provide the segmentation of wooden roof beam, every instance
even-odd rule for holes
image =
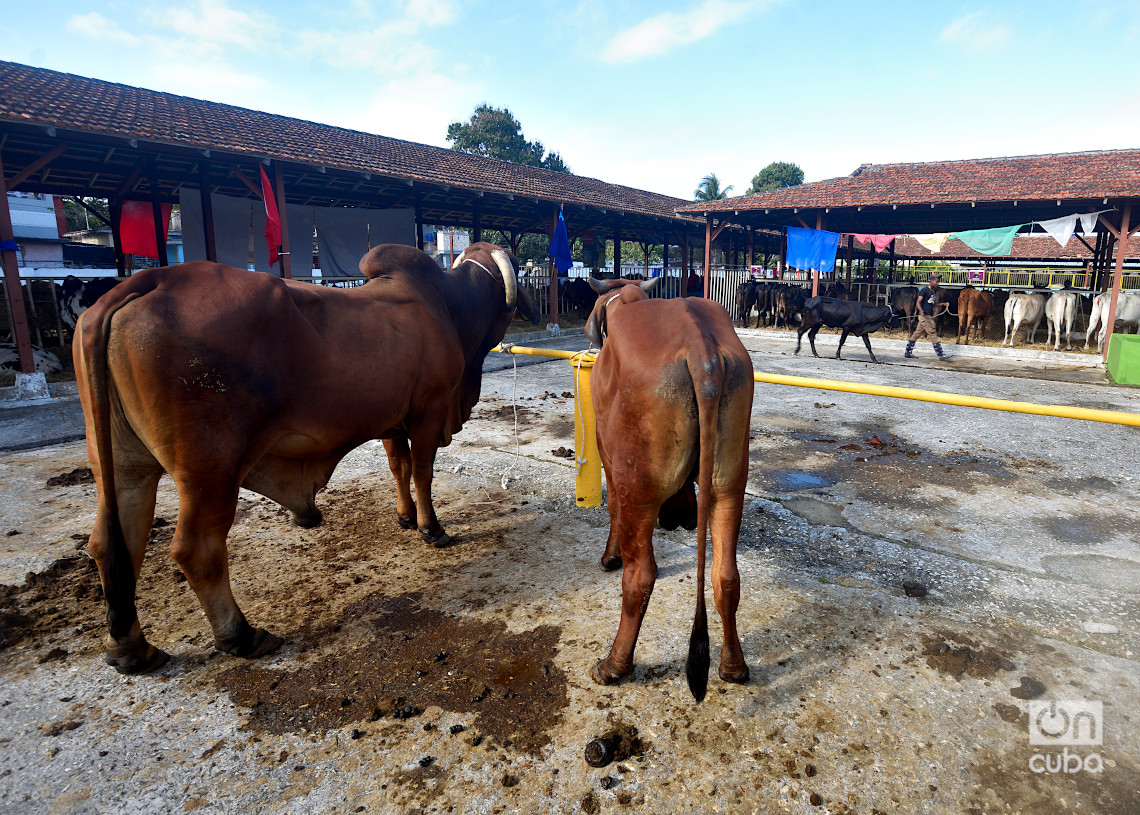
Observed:
[[[48,164],[67,150],[69,146],[67,142],[62,142],[54,148],[41,156],[29,164],[22,170],[18,172],[11,178],[6,181],[7,189],[11,190],[27,179],[33,174]]]

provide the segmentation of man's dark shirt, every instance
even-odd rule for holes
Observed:
[[[920,291],[918,297],[919,304],[923,314],[929,316],[933,316],[934,310],[934,303],[936,296],[936,292],[929,287],[923,287]]]

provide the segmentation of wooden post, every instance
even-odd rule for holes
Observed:
[[[559,300],[558,271],[555,265],[552,250],[548,253],[549,269],[549,291],[550,313],[550,322],[557,327],[559,318]],[[553,250],[553,239],[557,227],[558,209],[553,209],[548,234],[551,244],[549,249]]]
[[[20,374],[32,374],[36,373],[28,322],[23,299],[16,253],[14,249],[4,249],[0,254],[0,262],[3,268],[6,294],[12,319],[12,333],[16,341]],[[15,241],[2,159],[0,159],[0,241]]]
[[[895,248],[895,243],[893,239],[889,246],[889,279],[893,282],[895,278],[896,265]]]
[[[291,262],[291,245],[287,217],[286,199],[282,163],[278,160],[273,161],[275,172],[275,193],[281,233],[281,243],[279,255],[280,265],[280,276],[284,279],[292,279]],[[310,234],[308,244],[311,252],[311,236]]]
[[[706,222],[705,245],[703,264],[703,295],[707,300],[709,292],[709,273],[711,258],[712,230],[712,225],[713,219],[711,213],[706,213]]]
[[[819,296],[820,271],[817,269],[812,269],[812,297]],[[817,213],[816,226],[816,230],[822,230],[823,226],[823,213]]]
[[[479,199],[476,199],[473,205],[473,217],[472,242],[478,242],[482,241],[481,217],[481,208],[479,203]]]
[[[661,283],[658,284],[657,291],[659,296],[665,296],[665,286],[667,286],[669,265],[669,245],[667,233],[663,238]]]
[[[209,262],[217,262],[216,237],[212,207],[212,197],[211,186],[209,182],[209,163],[205,161],[199,161],[198,169],[201,211],[203,223],[206,257]]]
[[[749,275],[751,278],[752,267],[754,264],[755,259],[754,232],[753,228],[750,224],[747,228],[748,240],[748,257]]]
[[[850,297],[852,282],[852,272],[853,244],[854,236],[848,233],[847,240],[846,265],[846,281],[845,285],[848,291]]]
[[[417,192],[414,206],[416,239],[417,247],[420,251],[424,251],[424,237],[422,207],[419,199],[419,195]]]
[[[682,233],[681,242],[682,253],[681,286],[678,296],[686,296],[691,278],[691,248],[688,231],[687,230]]]
[[[126,255],[122,252],[121,226],[122,210],[122,200],[118,197],[113,197],[108,201],[111,220],[112,238],[115,252],[117,273],[119,277],[124,277],[129,274]]]
[[[1129,236],[1130,218],[1132,202],[1128,201],[1124,205],[1119,232],[1116,240],[1117,247],[1115,268],[1113,276],[1107,316],[1105,327],[1105,340],[1102,351],[1102,362],[1106,362],[1108,354],[1111,337],[1113,333],[1118,297],[1122,284],[1123,264],[1126,253]]]
[[[149,155],[147,161],[152,212],[157,251],[157,260],[160,266],[169,266],[167,251],[166,238],[166,223],[162,216],[162,208],[158,192],[158,181],[155,155]]]
[[[621,226],[619,221],[615,221],[614,226],[614,275],[615,279],[621,278],[622,246],[622,235]]]

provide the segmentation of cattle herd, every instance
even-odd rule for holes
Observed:
[[[969,344],[971,338],[984,338],[990,318],[1000,313],[1004,327],[1003,346],[1013,347],[1018,333],[1024,327],[1026,343],[1033,344],[1042,319],[1046,320],[1047,332],[1046,344],[1053,343],[1053,350],[1061,350],[1061,337],[1064,332],[1066,350],[1072,350],[1072,331],[1078,317],[1087,315],[1084,349],[1088,349],[1095,335],[1098,353],[1103,347],[1109,301],[1107,292],[1092,296],[1072,289],[1013,292],[982,290],[969,285],[962,288],[939,288],[935,308],[935,321],[940,337],[947,326],[956,328],[956,342]],[[918,314],[918,286],[903,285],[891,287],[888,301],[882,308],[890,308],[887,320],[869,304],[849,300],[841,282],[825,286],[822,297],[810,298],[810,287],[763,281],[747,281],[737,286],[735,320],[748,328],[755,312],[755,326],[790,327],[797,322],[798,340],[807,332],[814,354],[814,335],[824,326],[843,330],[839,349],[849,334],[862,337],[874,362],[867,335],[883,327],[890,332],[900,328],[909,333]],[[1140,331],[1140,291],[1122,291],[1118,298],[1114,331]]]
[[[479,400],[483,361],[517,314],[537,324],[541,312],[519,281],[519,261],[497,245],[475,242],[444,270],[420,250],[396,244],[374,247],[359,261],[366,283],[353,289],[327,288],[204,262],[141,271],[120,284],[67,285],[61,297],[66,321],[75,333],[72,352],[99,504],[88,548],[98,567],[107,611],[106,662],[122,673],[152,672],[169,658],[146,640],[135,609],[136,587],[154,518],[157,484],[165,472],[174,480],[181,504],[170,550],[207,615],[218,650],[247,659],[273,652],[282,638],[248,623],[230,589],[227,542],[241,487],[256,491],[289,509],[297,526],[312,527],[323,520],[314,500],[346,453],[368,440],[383,439],[395,483],[397,522],[436,547],[451,542],[432,506],[432,469],[437,449],[449,445]],[[704,298],[649,298],[657,281],[589,280],[563,293],[588,315],[584,333],[599,350],[592,373],[599,452],[607,481],[611,526],[601,565],[623,569],[621,617],[613,645],[591,672],[597,683],[613,683],[632,673],[634,648],[657,574],[652,544],[654,526],[697,530],[697,595],[685,675],[697,701],[705,697],[710,663],[704,588],[706,538],[711,536],[714,597],[724,634],[718,675],[726,682],[747,682],[749,674],[735,624],[740,585],[735,557],[747,477],[753,368],[726,309]],[[842,330],[837,358],[848,335],[861,336],[873,362],[869,333],[913,325],[918,288],[896,286],[884,305],[852,301],[840,283],[816,298],[797,285],[753,281],[737,289],[736,317],[742,324],[797,326],[797,354],[805,332],[814,355],[817,331],[826,326]],[[1023,325],[1030,343],[1043,317],[1058,349],[1063,329],[1068,347],[1082,297],[1074,291],[995,294],[968,287],[939,290],[935,313],[957,320],[958,337],[983,336],[989,316],[1002,307],[1009,346]],[[1124,292],[1117,305],[1117,325],[1140,325],[1140,293]],[[1087,335],[1103,343],[1107,296],[1092,300]]]

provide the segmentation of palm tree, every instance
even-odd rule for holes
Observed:
[[[720,182],[715,173],[710,173],[703,178],[694,193],[696,201],[708,201],[724,199],[728,197],[728,192],[732,190],[734,186],[730,185],[722,189],[720,185]]]

